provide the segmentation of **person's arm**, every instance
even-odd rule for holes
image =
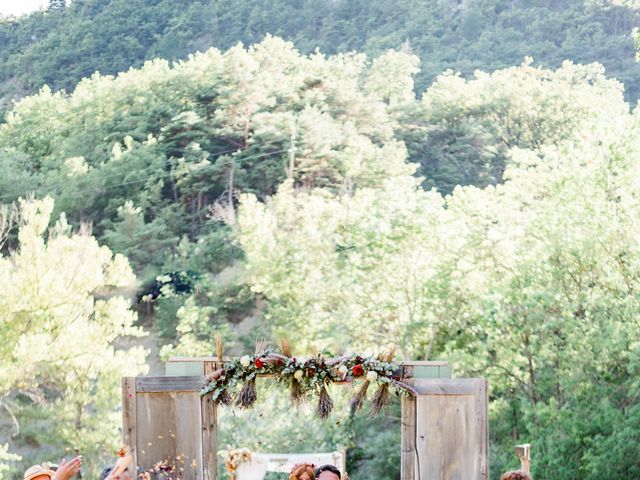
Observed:
[[[68,480],[75,476],[79,472],[82,465],[82,457],[78,456],[68,461],[66,459],[62,459],[58,468],[54,475],[52,480]]]

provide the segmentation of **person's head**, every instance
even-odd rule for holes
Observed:
[[[511,471],[507,472],[502,475],[501,480],[532,480],[531,476],[527,473],[521,470],[516,470],[518,471]]]
[[[51,480],[56,472],[46,463],[45,464],[32,466],[24,472],[24,480]]]
[[[316,479],[321,480],[341,480],[341,474],[339,470],[333,465],[324,465],[319,467],[315,471],[315,475]]]
[[[115,471],[115,465],[110,465],[103,468],[102,472],[100,473],[99,480],[131,480],[131,473],[127,470],[122,471],[120,474]]]
[[[303,464],[301,465],[297,465],[292,468],[289,478],[291,480],[315,480],[315,475],[314,470],[312,465],[308,464]]]

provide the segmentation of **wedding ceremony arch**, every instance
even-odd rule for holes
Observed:
[[[162,470],[164,461],[175,461],[184,480],[216,480],[218,455],[216,418],[221,398],[214,399],[210,392],[222,392],[221,379],[228,378],[242,359],[223,359],[212,357],[172,358],[167,362],[164,376],[127,377],[123,379],[123,441],[137,467],[145,471]],[[488,387],[486,379],[470,378],[452,378],[452,371],[447,362],[406,361],[399,364],[399,370],[393,378],[409,386],[412,395],[402,395],[401,436],[401,480],[486,480],[489,476],[488,451]],[[213,380],[218,383],[203,390]]]

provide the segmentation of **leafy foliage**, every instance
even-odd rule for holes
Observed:
[[[546,144],[513,145],[503,184],[488,188],[458,187],[447,197],[420,189],[410,176],[391,177],[378,186],[360,188],[348,193],[330,194],[321,189],[300,191],[285,182],[271,202],[264,203],[249,195],[243,196],[239,219],[240,237],[255,288],[269,299],[268,313],[277,327],[294,328],[308,338],[338,341],[357,348],[375,347],[386,338],[399,339],[404,354],[420,358],[449,358],[466,374],[488,376],[492,386],[492,442],[496,471],[507,465],[513,439],[530,440],[536,453],[534,475],[538,478],[614,478],[636,468],[631,456],[618,455],[621,465],[612,472],[601,448],[639,436],[632,413],[638,402],[633,377],[638,349],[637,292],[640,268],[636,261],[637,216],[640,208],[637,185],[637,115],[628,115],[616,83],[601,85],[617,101],[588,115],[576,115],[578,142],[567,135]],[[573,76],[581,70],[567,65],[555,74]]]
[[[25,18],[4,20],[0,25],[0,98],[10,99],[34,93],[46,83],[54,89],[72,90],[81,79],[94,73],[113,74],[143,65],[144,61],[158,57],[181,61],[194,51],[204,51],[211,47],[228,49],[240,42],[247,44],[258,42],[268,33],[291,40],[306,54],[318,48],[327,54],[358,50],[376,56],[390,48],[413,52],[424,61],[417,79],[418,90],[423,92],[441,72],[451,68],[469,77],[477,69],[490,71],[519,64],[525,56],[532,56],[545,67],[557,68],[566,58],[578,63],[602,62],[610,74],[628,85],[628,99],[634,102],[639,97],[638,82],[640,67],[634,61],[633,28],[639,26],[638,3],[604,0],[469,0],[323,0],[319,2],[296,0],[274,0],[267,4],[258,0],[183,0],[179,9],[172,0],[74,0],[67,8],[33,14]]]
[[[101,247],[94,238],[85,233],[73,233],[63,215],[48,231],[53,205],[52,199],[48,197],[39,201],[21,201],[17,215],[18,229],[18,245],[8,256],[0,256],[0,336],[4,339],[0,348],[0,406],[10,414],[14,421],[2,427],[11,429],[12,451],[18,451],[37,445],[39,449],[36,460],[44,461],[63,457],[66,448],[76,448],[86,455],[89,471],[96,471],[104,457],[115,451],[118,444],[118,432],[121,376],[145,372],[145,351],[139,346],[124,348],[118,345],[122,338],[139,336],[144,333],[134,325],[135,317],[126,299],[114,293],[114,289],[128,285],[134,278],[125,257],[113,255],[107,247]],[[1,461],[8,459],[4,452]]]
[[[12,276],[0,286],[0,321],[13,317],[24,302],[48,309],[46,318],[35,315],[45,330],[60,320],[58,308],[80,314],[81,327],[103,347],[91,373],[80,369],[64,375],[45,361],[31,372],[28,361],[38,350],[30,343],[13,378],[0,380],[8,393],[23,376],[42,391],[41,378],[56,378],[74,405],[94,403],[112,421],[96,424],[82,416],[81,435],[73,426],[77,411],[59,404],[56,390],[44,409],[32,409],[29,395],[10,398],[31,426],[22,433],[29,442],[79,445],[88,452],[117,437],[111,411],[114,380],[125,368],[113,346],[117,332],[140,333],[125,300],[95,300],[93,290],[107,282],[105,274],[62,290],[81,245],[87,248],[87,272],[117,267],[132,278],[122,255],[127,255],[144,285],[161,291],[149,306],[147,321],[162,333],[166,354],[210,354],[212,337],[219,333],[237,351],[258,336],[289,336],[294,331],[301,348],[348,348],[374,353],[391,339],[398,344],[400,357],[448,358],[460,374],[488,376],[493,386],[491,408],[492,473],[497,474],[512,461],[513,441],[531,441],[537,454],[533,470],[537,478],[606,479],[635,473],[638,435],[638,226],[638,112],[630,113],[620,82],[605,78],[602,66],[565,63],[555,70],[523,65],[467,78],[444,72],[418,100],[413,92],[419,61],[404,48],[369,59],[364,54],[304,55],[282,39],[268,37],[258,45],[202,52],[174,65],[159,59],[114,77],[94,75],[68,95],[45,88],[15,105],[0,128],[0,202],[13,202],[27,191],[55,197],[56,214],[66,212],[52,234],[44,235],[53,206],[49,199],[35,209],[32,232],[8,230],[0,271]],[[343,411],[335,426],[312,438],[318,447],[346,445],[354,459],[353,478],[397,477],[397,430],[375,431],[382,425],[398,425],[393,418],[368,425]],[[320,427],[288,418],[282,425],[228,418],[230,447],[310,447],[310,438],[298,443],[304,425],[316,433]],[[469,15],[489,15],[524,23],[519,3],[472,2],[449,19],[452,26]],[[43,15],[47,22],[83,9],[97,15],[119,3],[77,1],[63,11]],[[345,19],[382,2],[321,4],[317,11],[341,11]],[[69,233],[87,222],[116,257],[88,237]],[[597,17],[604,6],[578,7],[568,1],[570,15],[588,11]],[[170,286],[173,277],[194,279],[183,294]],[[12,340],[0,347],[10,353],[21,337],[5,323]],[[336,20],[326,35],[336,40],[347,24]],[[41,424],[51,425],[57,439],[42,437]],[[398,18],[408,3],[400,1],[388,18]],[[469,21],[467,39],[484,38]],[[87,394],[105,382],[105,397]],[[95,320],[106,322],[114,330],[96,330]],[[258,33],[261,16],[247,16]],[[244,4],[236,2],[224,15],[231,15]],[[133,352],[135,372],[142,354]],[[514,27],[501,33],[517,39]],[[611,15],[629,7],[608,7]],[[288,427],[293,438],[281,442]]]

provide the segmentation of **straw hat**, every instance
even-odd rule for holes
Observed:
[[[31,480],[39,476],[45,475],[51,479],[55,476],[55,471],[51,469],[50,465],[47,463],[40,465],[35,465],[28,468],[24,473],[24,480]]]

